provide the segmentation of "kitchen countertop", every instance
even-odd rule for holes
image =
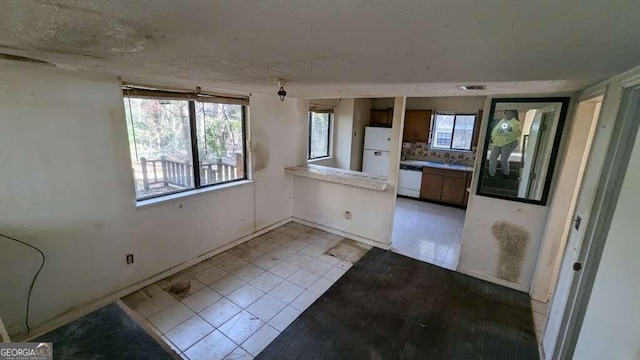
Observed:
[[[473,172],[474,168],[470,166],[461,165],[453,164],[445,164],[437,162],[428,161],[412,160],[405,160],[400,162],[400,165],[406,165],[420,167],[427,167],[443,169],[460,171]]]
[[[384,191],[387,186],[387,177],[374,175],[360,172],[311,164],[303,165],[285,168],[285,172],[288,174],[321,180],[378,191]]]

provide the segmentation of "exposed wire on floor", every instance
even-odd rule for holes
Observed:
[[[32,245],[25,242],[1,233],[0,232],[0,236],[19,243],[29,247],[39,252],[42,257],[42,262],[38,270],[35,274],[31,283],[28,294],[26,308],[25,324],[27,328],[27,335],[30,334],[29,317],[30,298],[37,278],[44,266],[46,261],[46,257],[44,253],[38,248]]]

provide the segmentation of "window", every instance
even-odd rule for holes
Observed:
[[[331,124],[331,113],[327,112],[317,112],[311,111],[309,114],[309,146],[308,159],[316,159],[330,156],[330,146]]]
[[[448,114],[436,113],[434,117],[431,148],[436,149],[471,150],[472,146],[476,115],[474,114]]]
[[[137,201],[204,187],[246,179],[245,164],[245,99],[226,98],[183,93],[174,93],[124,88],[124,102],[127,120],[128,134]]]

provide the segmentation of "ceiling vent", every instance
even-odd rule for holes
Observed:
[[[460,89],[465,90],[473,91],[486,90],[486,85],[462,85],[461,87],[460,85]]]

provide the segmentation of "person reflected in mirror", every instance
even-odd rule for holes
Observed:
[[[493,178],[496,174],[498,156],[501,160],[501,169],[504,177],[509,177],[510,173],[510,168],[509,159],[511,154],[518,146],[520,138],[522,134],[522,130],[520,122],[518,118],[518,110],[505,110],[505,116],[493,129],[491,135],[491,142],[493,146],[491,151],[489,165],[489,175]]]

